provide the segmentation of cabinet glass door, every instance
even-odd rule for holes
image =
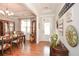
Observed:
[[[14,23],[10,22],[9,25],[10,32],[14,31]]]
[[[8,29],[8,23],[6,22],[4,23],[5,27],[5,32],[6,34],[9,30]]]

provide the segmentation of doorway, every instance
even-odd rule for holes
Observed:
[[[49,39],[51,34],[50,33],[51,29],[50,24],[50,22],[45,22],[44,25],[44,29],[43,27],[44,33],[44,39],[46,39],[46,41],[50,41],[50,39]]]

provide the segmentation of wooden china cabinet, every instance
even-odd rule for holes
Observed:
[[[0,20],[0,55],[4,55],[5,51],[7,51],[11,53],[13,44],[13,38],[14,40],[13,36],[11,36],[10,37],[11,32],[12,34],[15,29],[15,23],[12,21]],[[22,38],[24,37],[23,35]],[[8,34],[9,36],[7,36]],[[10,48],[10,52],[9,50]],[[17,40],[17,39],[16,38],[16,40]],[[25,40],[25,39],[24,38],[24,40]]]
[[[31,23],[31,31],[30,38],[30,42],[35,43],[36,41],[36,20],[32,20]]]
[[[4,35],[3,34],[3,23],[4,22],[0,21],[0,36]]]
[[[10,32],[15,30],[15,23],[11,21],[1,20],[0,21],[0,36],[2,36],[6,34],[6,33],[10,33]]]

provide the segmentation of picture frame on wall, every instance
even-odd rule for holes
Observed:
[[[76,3],[65,3],[65,4],[61,10],[58,15],[60,19],[72,6]]]
[[[67,11],[66,16],[66,22],[68,23],[72,22],[72,9],[71,9]]]
[[[58,30],[58,19],[56,22],[56,27]]]
[[[64,27],[63,23],[63,19],[60,19],[58,22],[58,30],[60,35],[63,36],[63,25]]]

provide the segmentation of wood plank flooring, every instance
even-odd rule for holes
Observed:
[[[11,51],[7,51],[4,55],[5,56],[49,56],[50,54],[50,43],[48,42],[40,42],[39,44],[31,43],[28,41],[26,41],[26,44],[23,44],[17,48],[16,46],[13,46],[12,51],[13,52],[9,53]]]

